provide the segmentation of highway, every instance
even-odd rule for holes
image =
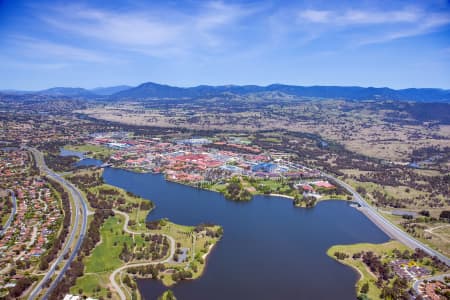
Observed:
[[[0,236],[4,236],[3,235],[7,230],[10,226],[13,220],[16,213],[17,205],[17,203],[14,191],[10,190],[8,190],[9,194],[10,192],[11,194],[13,205],[10,216],[9,217],[3,228],[0,232]]]
[[[64,265],[57,274],[56,278],[51,283],[49,287],[45,292],[41,299],[47,299],[51,292],[62,278],[79,251],[87,229],[87,224],[88,208],[85,200],[82,195],[72,184],[68,182],[62,177],[48,168],[45,163],[42,153],[33,148],[25,148],[30,151],[31,151],[40,170],[49,177],[61,184],[70,192],[75,208],[72,207],[72,214],[75,213],[74,222],[71,227],[71,231],[65,244],[63,249],[44,277],[33,290],[30,294],[29,299],[34,300],[43,289],[46,282],[50,280],[55,275],[56,267],[63,261],[66,254],[70,252],[70,255]],[[81,224],[80,234],[73,249],[70,248],[76,238],[76,237],[80,222]]]
[[[361,211],[375,224],[389,236],[399,241],[409,247],[413,249],[417,248],[421,249],[431,256],[435,256],[443,262],[450,266],[450,261],[448,257],[435,250],[431,248],[419,241],[413,238],[408,234],[400,229],[384,217],[370,205],[366,202],[362,196],[354,190],[351,186],[339,179],[331,175],[324,173],[321,175],[332,180],[333,180],[343,187],[349,192],[353,195],[354,199],[361,207]]]

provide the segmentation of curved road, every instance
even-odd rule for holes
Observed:
[[[115,270],[109,277],[111,284],[118,293],[121,300],[126,300],[126,297],[123,291],[120,287],[115,280],[117,274],[126,269],[131,267],[142,266],[153,265],[155,264],[171,262],[173,257],[175,253],[175,240],[170,236],[165,234],[161,234],[169,239],[171,244],[169,256],[164,260],[148,262],[137,263],[133,263],[125,265]],[[123,212],[116,210],[112,210],[116,213],[121,215],[125,217],[123,229],[126,232],[132,234],[140,234],[142,233],[132,231],[128,229],[128,225],[129,215]]]
[[[44,286],[52,277],[55,273],[57,264],[58,265],[64,260],[64,256],[70,251],[70,247],[75,239],[78,229],[80,221],[81,225],[80,235],[76,242],[76,244],[68,259],[57,275],[54,281],[52,281],[49,287],[45,292],[42,299],[47,299],[52,291],[63,277],[65,273],[76,256],[82,244],[86,232],[87,226],[88,207],[85,200],[79,191],[74,186],[59,175],[48,168],[45,163],[42,153],[33,148],[25,148],[30,151],[31,151],[37,164],[42,172],[47,174],[47,176],[58,182],[65,187],[69,191],[75,205],[75,209],[72,208],[72,213],[75,212],[75,221],[72,225],[72,231],[71,231],[63,249],[44,277],[33,290],[30,294],[29,299],[34,300],[42,290]]]
[[[14,191],[10,190],[7,191],[11,193],[11,194],[13,205],[10,216],[5,224],[4,228],[0,231],[0,236],[4,236],[3,235],[7,230],[11,224],[13,220],[16,213],[17,203]]]
[[[372,206],[367,203],[361,195],[354,190],[351,186],[339,179],[333,176],[328,174],[322,173],[323,176],[330,179],[335,181],[353,195],[354,199],[361,207],[361,211],[373,222],[382,230],[388,235],[404,244],[413,249],[419,248],[424,251],[428,254],[432,256],[436,256],[440,260],[450,266],[450,259],[446,256],[415,239],[400,229],[376,211]]]

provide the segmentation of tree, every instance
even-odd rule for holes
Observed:
[[[446,210],[445,210],[441,212],[439,217],[441,220],[450,221],[450,211]]]
[[[369,290],[369,285],[366,281],[366,284],[365,282],[361,288],[361,291],[360,292],[364,294],[367,294]]]
[[[167,290],[167,291],[163,293],[159,298],[158,296],[158,300],[176,300],[176,297],[175,297],[173,292],[171,290]]]

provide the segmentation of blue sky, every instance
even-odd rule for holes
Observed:
[[[281,83],[303,85],[351,85],[401,88],[410,87],[437,87],[450,89],[450,3],[446,1],[256,1],[152,1],[145,3],[136,0],[120,1],[38,1],[0,0],[0,89],[17,89],[34,90],[57,86],[66,86],[90,88],[123,84],[134,85],[149,81],[181,86],[190,86],[204,84],[261,84]]]

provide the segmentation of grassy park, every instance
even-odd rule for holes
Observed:
[[[83,144],[81,145],[68,145],[64,147],[64,148],[68,150],[80,152],[85,153],[86,156],[91,157],[96,159],[105,160],[109,158],[114,152],[114,150],[109,148],[95,145],[87,144]]]

